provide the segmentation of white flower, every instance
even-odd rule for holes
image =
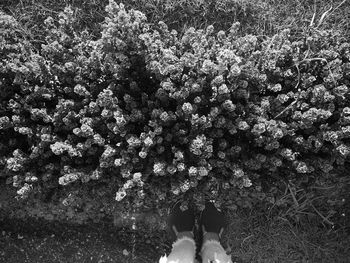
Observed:
[[[193,110],[193,108],[191,104],[187,102],[183,104],[182,109],[184,112],[184,113],[189,114],[191,114]]]
[[[250,128],[248,127],[250,127],[246,121],[240,121],[238,124],[238,128],[241,130],[246,130]]]
[[[135,180],[140,180],[142,176],[142,173],[138,172],[139,173],[134,173],[133,178]]]
[[[235,177],[239,178],[243,176],[244,176],[244,171],[242,169],[238,168],[239,169],[235,169],[234,174]]]
[[[158,162],[154,164],[153,169],[154,173],[160,175],[164,175],[165,173],[165,164],[160,162]]]
[[[348,146],[347,148],[347,146],[343,144],[339,146],[338,145],[337,149],[341,155],[342,154],[344,156],[346,156],[350,154],[350,150]]]
[[[141,151],[139,153],[139,157],[143,159],[145,159],[147,156],[147,152]]]
[[[153,140],[149,137],[147,137],[144,141],[145,146],[148,147],[152,145],[153,144]]]
[[[196,176],[197,174],[197,168],[193,166],[191,166],[188,171],[190,177],[191,176]]]
[[[306,163],[302,162],[299,162],[296,169],[298,173],[307,173],[308,171],[308,169]]]
[[[180,172],[185,170],[185,164],[183,163],[178,163],[177,166],[178,171],[180,171]]]
[[[125,190],[121,190],[117,192],[116,195],[116,199],[115,197],[116,201],[121,201],[126,195],[126,194]]]
[[[199,167],[198,172],[201,177],[207,176],[208,174],[208,170],[204,167]]]
[[[248,187],[252,186],[252,183],[250,179],[248,178],[244,178],[243,181],[243,185],[244,187]]]

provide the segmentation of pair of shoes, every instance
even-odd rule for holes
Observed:
[[[176,240],[177,233],[187,231],[194,233],[195,227],[195,212],[193,207],[189,206],[187,210],[183,211],[180,209],[181,201],[178,201],[173,207],[171,212],[168,218],[168,229],[172,236],[172,240]],[[227,222],[224,214],[215,207],[213,203],[207,201],[205,205],[205,209],[201,213],[199,223],[201,236],[203,239],[203,235],[208,232],[214,233],[218,234],[220,241],[222,236],[223,232],[227,225]]]

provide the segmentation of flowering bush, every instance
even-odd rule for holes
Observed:
[[[300,41],[291,41],[288,29],[270,38],[248,35],[240,38],[237,33],[240,24],[234,22],[229,32],[219,31],[216,35],[211,25],[205,30],[188,29],[182,36],[174,30],[170,31],[163,21],[156,25],[147,22],[147,18],[139,11],[125,9],[123,5],[110,1],[100,38],[94,39],[85,31],[79,33],[74,30],[74,17],[69,7],[62,13],[58,22],[50,18],[46,19],[46,41],[39,50],[15,32],[18,24],[10,16],[0,15],[0,43],[2,62],[0,72],[0,157],[1,178],[19,189],[17,194],[24,197],[57,192],[56,197],[65,206],[77,201],[67,201],[69,193],[85,193],[85,187],[90,187],[105,207],[114,202],[113,208],[127,211],[131,205],[135,208],[154,207],[165,208],[179,195],[194,199],[198,207],[202,207],[206,198],[215,199],[218,206],[222,205],[234,209],[238,206],[251,206],[255,201],[265,199],[274,203],[276,184],[280,180],[288,182],[322,181],[332,169],[349,164],[350,151],[350,90],[350,44],[335,32],[310,29],[310,34]],[[79,208],[85,211],[92,199],[86,198],[85,208]],[[107,214],[112,210],[104,209]]]

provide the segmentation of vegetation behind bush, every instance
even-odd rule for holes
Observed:
[[[150,23],[157,23],[162,20],[168,25],[170,30],[174,29],[181,33],[191,26],[203,30],[209,25],[213,25],[215,29],[228,30],[234,21],[240,22],[241,26],[238,32],[242,36],[249,34],[272,36],[287,27],[293,29],[291,33],[293,38],[301,38],[311,25],[329,29],[336,27],[343,32],[344,36],[349,37],[350,27],[349,21],[350,5],[348,1],[342,0],[336,0],[331,3],[324,1],[305,1],[295,0],[287,1],[265,0],[252,1],[242,0],[222,0],[218,1],[202,0],[183,0],[179,1],[167,0],[138,0],[126,1],[122,0],[117,3],[123,3],[127,9],[133,8],[144,13]],[[42,43],[43,39],[42,31],[43,27],[42,21],[49,15],[56,19],[61,11],[69,4],[73,8],[77,26],[81,29],[87,28],[94,36],[98,37],[101,31],[100,24],[107,14],[105,10],[108,0],[67,0],[61,1],[3,0],[0,5],[5,12],[14,16],[21,24],[22,29],[26,36],[37,43]]]

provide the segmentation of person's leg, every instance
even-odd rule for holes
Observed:
[[[177,240],[173,243],[172,248],[172,250],[168,257],[164,256],[160,258],[159,263],[194,263],[195,261],[195,257],[196,245],[193,237],[193,233],[191,232],[185,231],[187,232],[182,232],[178,233]]]
[[[201,228],[203,236],[202,247],[200,252],[202,259],[202,263],[212,263],[210,262],[219,263],[232,263],[231,257],[228,255],[226,253],[220,242],[221,237],[224,230],[227,224],[224,214],[215,207],[211,202],[207,202],[204,210],[201,215]]]
[[[193,207],[183,211],[180,208],[181,203],[177,202],[172,209],[168,219],[168,228],[172,238],[174,242],[172,246],[172,250],[168,257],[164,256],[160,258],[159,263],[195,263],[196,245],[194,239],[194,233],[195,217]]]

